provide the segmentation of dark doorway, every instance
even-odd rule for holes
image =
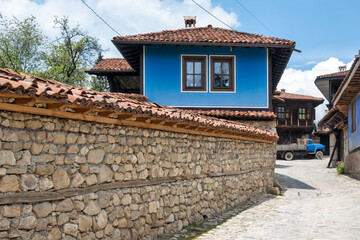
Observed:
[[[293,110],[292,111],[292,125],[297,125],[298,123],[298,113],[297,109]]]

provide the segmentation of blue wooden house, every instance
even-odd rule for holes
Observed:
[[[186,29],[168,30],[152,33],[114,37],[113,42],[129,65],[124,67],[124,59],[106,59],[87,73],[107,76],[109,80],[111,91],[145,94],[151,102],[175,107],[200,109],[235,109],[272,110],[272,94],[276,87],[295,47],[295,42],[278,38],[246,33],[222,28],[217,28],[210,25],[206,27],[195,27],[194,18],[185,18]]]

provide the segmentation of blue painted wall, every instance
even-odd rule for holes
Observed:
[[[357,116],[356,117],[357,122],[355,123],[356,125],[356,131],[352,133],[351,130],[352,123],[351,118],[351,105],[349,106],[348,113],[348,121],[349,139],[349,150],[351,151],[358,147],[360,147],[360,94],[356,99],[356,112]]]
[[[263,48],[244,48],[240,47],[234,48],[230,52],[230,47],[222,47],[184,46],[179,47],[168,45],[164,47],[160,45],[151,45],[145,47],[145,73],[144,71],[145,81],[144,92],[151,102],[156,102],[163,105],[182,107],[200,107],[204,106],[213,107],[244,108],[268,108],[267,71],[267,49]],[[207,92],[181,92],[181,54],[232,55],[236,56],[236,93],[216,93],[210,92],[209,84],[210,84],[209,69],[208,76]],[[208,57],[207,70],[209,68],[209,55]]]

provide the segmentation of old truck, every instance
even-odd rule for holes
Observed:
[[[304,157],[305,156],[309,156],[309,155],[317,158],[318,159],[322,159],[324,151],[325,151],[325,146],[321,144],[314,144],[313,140],[309,139],[298,139],[297,143],[278,145],[277,148],[277,153],[278,157],[282,158],[289,161],[292,160],[295,155]]]

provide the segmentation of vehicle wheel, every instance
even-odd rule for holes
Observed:
[[[322,159],[324,154],[323,153],[322,151],[317,151],[315,155],[317,159]]]
[[[291,152],[286,152],[284,156],[285,160],[289,161],[293,160],[293,153]]]

